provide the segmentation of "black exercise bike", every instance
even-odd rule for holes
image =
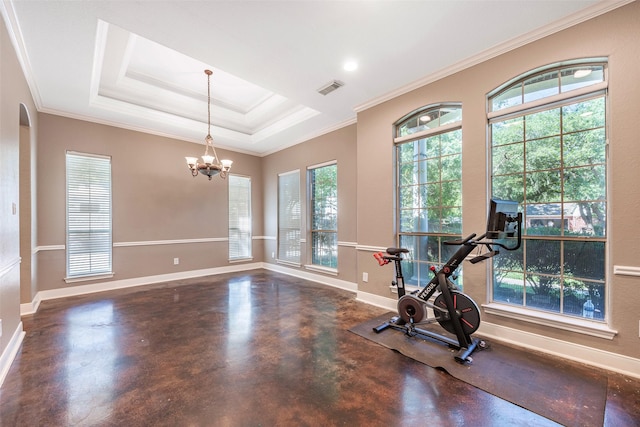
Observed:
[[[438,340],[457,350],[455,360],[460,363],[472,363],[471,355],[476,349],[485,347],[485,342],[471,337],[480,325],[480,311],[477,305],[470,297],[459,291],[451,279],[455,271],[474,249],[485,247],[487,251],[468,260],[473,264],[483,261],[499,254],[499,247],[509,251],[518,249],[521,244],[522,213],[518,212],[518,202],[491,199],[486,233],[476,238],[475,233],[463,239],[443,242],[448,245],[456,245],[461,246],[438,272],[435,267],[431,267],[434,276],[425,287],[406,294],[401,263],[404,255],[410,251],[405,248],[388,248],[385,254],[381,252],[374,254],[380,266],[395,262],[396,277],[392,284],[396,287],[399,299],[397,305],[398,315],[373,329],[377,334],[389,328],[403,331],[407,336]],[[448,332],[455,335],[456,339],[420,328],[420,325],[438,322]],[[506,240],[515,238],[516,242],[511,246],[505,245]],[[428,317],[427,308],[433,309],[434,317]],[[440,292],[431,303],[430,299],[436,292]]]

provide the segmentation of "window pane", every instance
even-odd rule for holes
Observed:
[[[547,275],[560,275],[560,265],[557,260],[560,260],[560,249],[561,245],[559,241],[555,240],[543,240],[533,239],[525,242],[526,260],[526,268],[527,272],[540,273]]]
[[[441,154],[440,147],[440,135],[428,138],[422,140],[421,147],[421,153],[424,153],[424,157],[430,159],[434,158],[438,158]]]
[[[496,198],[521,202],[524,200],[524,174],[514,174],[512,175],[508,175],[494,176],[492,182],[492,196]]]
[[[461,177],[462,173],[461,169],[462,167],[462,157],[460,153],[455,155],[451,155],[441,158],[441,179],[444,181],[450,181],[452,180],[461,181]]]
[[[444,125],[461,121],[462,114],[459,106],[452,105],[440,108],[436,107],[420,111],[396,125],[396,136],[398,137],[410,135],[415,133],[437,128]]]
[[[579,280],[565,280],[564,287],[564,313],[568,315],[598,320],[604,320],[604,283]]]
[[[568,241],[564,243],[564,263],[565,275],[585,279],[599,280],[602,281],[605,279],[605,247],[604,242],[582,241]]]
[[[526,193],[528,202],[534,203],[547,202],[557,202],[561,201],[561,183],[559,170],[554,170],[552,171],[535,172],[526,174]]]
[[[492,124],[492,146],[507,144],[514,142],[520,142],[524,140],[524,117],[520,117],[514,119],[497,122]]]
[[[536,236],[558,236],[562,234],[563,227],[564,229],[562,203],[547,203],[537,204],[527,203],[525,211],[525,231],[527,235]]]
[[[495,269],[494,274],[493,299],[496,301],[518,305],[522,305],[525,286],[524,285],[524,274],[522,273],[505,271],[506,270]],[[503,257],[502,253],[496,260]]]
[[[522,104],[523,94],[523,90],[522,85],[523,84],[519,83],[505,90],[496,96],[493,97],[491,101],[491,111],[495,111],[508,108],[517,105]]]
[[[524,144],[520,143],[516,144],[512,144],[493,147],[492,153],[493,175],[499,175],[514,173],[523,172],[524,168]]]
[[[561,80],[561,91],[566,92],[602,82],[604,81],[604,67],[600,65],[586,65],[582,66],[577,66],[563,70]]]
[[[560,292],[561,288],[558,277],[552,277],[539,275],[527,274],[525,277],[526,283],[528,287],[526,294],[526,305],[533,308],[555,312],[560,312]]]
[[[337,268],[337,233],[333,232],[312,232],[312,264],[332,268]]]
[[[551,169],[555,169],[561,167],[561,156],[560,137],[552,137],[533,141],[526,144],[526,167],[528,171]]]
[[[596,166],[566,169],[564,176],[565,200],[569,201],[590,200],[603,200],[606,190],[606,184],[605,169],[603,165]]]
[[[560,109],[559,108],[532,114],[525,117],[525,121],[526,131],[525,136],[528,141],[533,139],[546,137],[560,134]]]
[[[441,147],[441,152],[443,156],[451,154],[461,153],[462,149],[462,130],[457,130],[455,131],[449,132],[439,135],[440,139]]]
[[[566,133],[603,127],[605,122],[605,99],[602,97],[595,99],[566,106],[562,108],[563,132]]]
[[[606,140],[604,128],[574,133],[565,136],[563,144],[563,156],[564,166],[567,167],[604,163],[606,159]]]
[[[536,76],[524,81],[524,103],[529,102],[555,95],[559,93],[559,76],[557,71],[551,72]]]

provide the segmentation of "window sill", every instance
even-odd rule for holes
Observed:
[[[300,268],[301,266],[301,264],[295,262],[277,259],[276,258],[276,263],[279,264],[292,267]]]
[[[64,280],[67,283],[73,283],[80,282],[97,280],[111,278],[113,277],[115,273],[111,272],[109,273],[83,276],[71,277],[65,277]]]
[[[252,261],[253,259],[253,257],[240,257],[236,258],[232,258],[228,259],[228,262],[231,263],[239,263],[243,262]]]
[[[577,318],[573,318],[552,313],[543,312],[517,307],[495,303],[482,304],[485,313],[504,317],[530,323],[541,325],[605,339],[611,340],[619,332],[611,329],[605,324],[597,321],[585,320]]]
[[[338,270],[333,268],[324,267],[315,265],[305,265],[305,269],[318,272],[332,275],[337,276],[338,274]]]

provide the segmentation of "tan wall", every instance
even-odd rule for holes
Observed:
[[[356,161],[356,125],[351,125],[273,154],[263,158],[264,202],[264,222],[265,232],[274,239],[266,241],[265,248],[266,261],[272,263],[277,262],[270,255],[277,252],[277,214],[278,174],[300,169],[300,193],[303,223],[301,229],[306,231],[308,222],[306,200],[307,178],[306,173],[307,167],[333,160],[337,161],[338,175],[338,279],[352,282],[356,281],[356,268],[355,264],[356,254],[355,246],[348,243],[356,243],[356,230],[357,208],[356,197],[357,171],[355,167]],[[304,236],[307,240],[306,245],[302,244],[302,264],[308,263],[310,241],[308,236]]]
[[[39,291],[69,286],[65,282],[65,254],[63,249],[46,248],[65,245],[65,150],[112,156],[113,242],[113,268],[115,275],[110,281],[218,267],[228,265],[228,181],[214,176],[211,182],[204,176],[192,177],[183,158],[187,155],[201,155],[205,148],[201,145],[108,126],[41,113],[38,140],[39,171],[43,171],[38,176],[38,204],[41,208],[38,218],[38,244],[41,249],[38,254]],[[261,163],[258,157],[218,149],[218,155],[234,161],[232,173],[250,176],[252,181],[253,232],[255,236],[262,236],[262,198]],[[153,244],[149,242],[184,240],[210,237],[217,241],[202,243]],[[262,240],[254,240],[253,251],[254,262],[263,260]],[[173,265],[173,258],[180,258],[180,265]]]
[[[359,113],[357,127],[358,149],[358,218],[358,244],[386,247],[394,243],[393,198],[392,124],[402,116],[421,106],[444,101],[463,102],[463,234],[482,231],[485,226],[487,208],[486,131],[486,94],[508,80],[532,69],[559,61],[585,57],[609,57],[610,75],[609,95],[610,117],[609,127],[610,149],[610,206],[609,219],[610,255],[608,275],[610,326],[620,332],[612,341],[577,334],[543,326],[536,326],[489,315],[483,316],[486,321],[638,358],[640,354],[638,323],[640,319],[637,303],[640,299],[640,280],[636,277],[613,275],[613,265],[636,266],[640,265],[638,243],[640,236],[637,218],[640,207],[640,195],[638,191],[640,147],[636,122],[640,114],[640,85],[637,78],[640,65],[640,2],[634,2],[624,7],[482,63]],[[394,272],[373,265],[370,252],[362,251],[358,254],[358,278],[364,270],[370,273],[368,283],[359,283],[359,290],[390,297],[389,282]],[[465,264],[465,290],[479,303],[487,303],[486,263],[473,265]]]
[[[0,186],[0,318],[2,322],[0,342],[0,355],[2,355],[15,332],[20,330],[20,258],[21,254],[20,227],[32,227],[28,218],[25,222],[20,210],[20,180],[29,180],[30,168],[20,168],[20,150],[26,147],[21,146],[20,112],[21,104],[23,104],[30,118],[31,129],[37,128],[36,109],[3,20],[0,20]],[[23,248],[29,264],[31,248]],[[29,245],[28,238],[23,245]]]

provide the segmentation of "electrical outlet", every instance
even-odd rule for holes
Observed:
[[[362,274],[362,278],[363,282],[368,282],[368,274],[367,272],[363,272]]]
[[[179,258],[174,258],[173,261],[174,265],[179,265]]]
[[[271,255],[272,259],[275,259],[275,252],[272,252]]]

